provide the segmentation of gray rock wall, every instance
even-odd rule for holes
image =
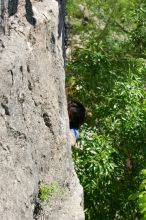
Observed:
[[[30,220],[34,219],[65,220],[83,220],[84,216],[82,204],[82,189],[75,174],[71,158],[71,148],[69,142],[69,131],[66,99],[65,92],[65,79],[63,53],[62,44],[63,40],[64,16],[64,1],[48,0],[12,0],[6,1],[0,0],[0,13],[1,17],[0,24],[0,220]],[[44,184],[56,188],[51,195],[48,202],[41,202],[39,198],[39,187]]]

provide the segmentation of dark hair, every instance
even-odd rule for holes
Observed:
[[[80,127],[83,123],[85,119],[86,113],[86,111],[84,107],[80,102],[76,101],[69,101],[68,104],[68,111],[70,124],[70,128],[72,128],[79,129]]]

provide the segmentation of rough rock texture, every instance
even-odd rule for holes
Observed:
[[[64,0],[12,0],[6,1],[0,0],[0,13],[1,17],[0,24],[0,220],[30,220],[34,219],[65,220],[83,220],[84,216],[82,204],[82,198],[83,194],[82,189],[75,174],[71,158],[71,148],[69,142],[69,131],[65,92],[63,51],[62,49],[64,21],[63,22]],[[55,185],[57,189],[51,197],[48,203],[40,203],[39,196],[39,188],[42,184]]]

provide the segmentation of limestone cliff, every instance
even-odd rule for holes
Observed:
[[[69,131],[66,99],[65,92],[65,79],[63,53],[64,11],[64,0],[8,0],[0,0],[0,196],[0,220],[31,220],[35,219],[64,220],[83,220],[84,216],[82,204],[82,189],[75,174],[71,158],[71,148],[69,142]],[[47,203],[41,201],[39,189],[44,184],[48,186],[55,186],[53,191]]]

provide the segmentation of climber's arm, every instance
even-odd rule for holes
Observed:
[[[76,144],[76,140],[71,132],[70,133],[70,140],[71,146],[74,146]]]
[[[74,146],[75,145],[77,140],[79,136],[79,133],[77,129],[70,129],[70,138],[71,146]]]

